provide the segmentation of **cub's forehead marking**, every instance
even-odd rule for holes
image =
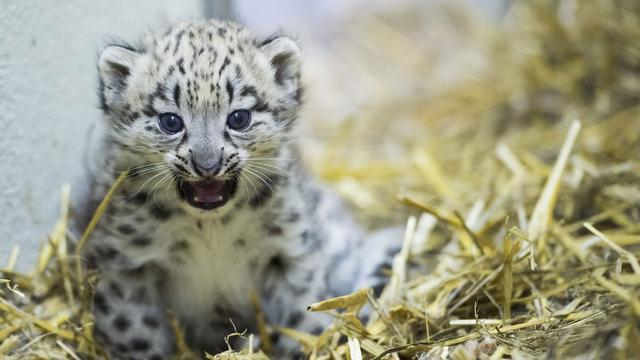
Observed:
[[[152,94],[152,102],[159,97],[165,101],[171,101],[177,109],[197,113],[217,112],[228,106],[239,96],[238,87],[245,86],[249,80],[241,77],[243,73],[241,67],[247,66],[244,57],[246,47],[255,45],[242,28],[230,27],[225,24],[209,24],[194,24],[184,27],[179,27],[160,35],[153,43],[152,52],[158,67],[165,70],[158,73],[158,81],[165,84],[163,92]]]
[[[136,73],[135,82],[126,98],[128,106],[139,115],[143,114],[147,117],[154,117],[163,112],[174,112],[185,118],[189,122],[215,118],[226,119],[226,114],[236,109],[247,109],[257,114],[264,113],[262,122],[268,124],[273,120],[278,122],[285,118],[291,123],[289,114],[282,115],[287,109],[287,103],[270,81],[272,70],[263,59],[264,52],[262,47],[269,42],[260,42],[249,33],[247,29],[231,23],[216,21],[186,23],[171,28],[166,31],[149,33],[133,51],[147,55]]]

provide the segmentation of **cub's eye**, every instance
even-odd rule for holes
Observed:
[[[159,115],[159,124],[162,130],[169,134],[175,134],[183,129],[183,122],[181,118],[177,115],[172,113],[164,113]]]
[[[238,131],[244,130],[250,125],[251,121],[251,111],[244,109],[234,111],[228,115],[227,120],[227,126],[232,129]]]

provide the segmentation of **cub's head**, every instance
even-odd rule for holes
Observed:
[[[300,51],[294,40],[279,35],[262,41],[254,38],[246,29],[229,22],[210,21],[182,24],[165,32],[148,35],[139,46],[108,45],[101,53],[98,62],[102,106],[110,127],[110,136],[116,146],[120,146],[134,168],[149,174],[155,172],[169,174],[173,185],[166,191],[176,191],[188,207],[205,211],[221,207],[234,197],[242,184],[247,193],[259,194],[261,187],[271,186],[272,178],[281,168],[277,161],[281,156],[281,150],[289,140],[292,126],[297,114],[300,98]]]

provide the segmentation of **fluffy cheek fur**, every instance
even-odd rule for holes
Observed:
[[[277,157],[280,151],[289,141],[290,135],[289,130],[284,128],[276,121],[271,113],[252,113],[253,125],[246,135],[242,134],[238,135],[240,145],[246,150],[248,157],[253,158]]]

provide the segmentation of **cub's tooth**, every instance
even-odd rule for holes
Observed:
[[[197,202],[199,202],[199,197],[195,196],[197,197],[194,197],[194,201]]]
[[[220,201],[224,198],[220,195],[218,196],[217,197],[215,201],[218,202],[216,201]]]

